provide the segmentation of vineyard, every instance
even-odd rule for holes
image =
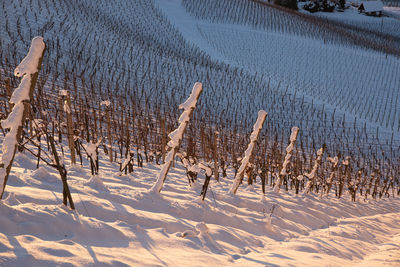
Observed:
[[[267,229],[268,237],[277,240],[290,239],[338,221],[328,207],[353,202],[344,215],[345,220],[361,205],[364,216],[377,216],[380,209],[392,213],[400,192],[400,74],[398,22],[387,19],[384,24],[365,24],[321,19],[256,1],[171,1],[179,4],[202,43],[197,45],[172,19],[166,8],[170,2],[138,0],[133,1],[49,0],[19,0],[0,4],[2,14],[0,38],[0,100],[2,159],[0,174],[5,204],[0,204],[0,212],[13,213],[11,205],[19,205],[24,198],[41,205],[50,198],[41,199],[40,191],[26,197],[16,189],[32,187],[55,194],[56,200],[85,216],[83,228],[96,235],[91,216],[99,221],[100,228],[111,227],[115,235],[111,240],[124,248],[126,236],[117,237],[134,223],[168,229],[164,235],[176,238],[199,236],[202,244],[214,253],[224,255],[233,248],[218,245],[208,234],[208,229],[201,220],[236,228],[256,236]],[[303,204],[317,202],[326,209],[327,217],[304,208],[306,214],[314,216],[318,223],[296,218],[290,209],[301,208],[293,204],[301,196]],[[42,36],[45,47],[37,70],[26,68],[26,62],[32,58],[35,36]],[[168,204],[155,204],[159,211],[167,210],[166,218],[159,220],[147,214],[153,212],[148,203],[162,202],[164,193]],[[181,214],[189,223],[178,222],[172,226],[163,222]],[[236,246],[263,247],[252,237]],[[203,212],[200,220],[195,211],[205,207],[205,202],[216,207]],[[133,208],[149,220],[125,214]],[[75,225],[68,212],[56,208],[57,212]],[[182,208],[174,199],[181,199],[185,206],[181,213],[169,207]],[[109,226],[115,212],[121,224]],[[13,217],[0,222],[12,229]],[[236,212],[239,222],[225,218]],[[235,238],[230,234],[223,234],[220,240]],[[383,228],[396,220],[389,216]],[[250,212],[263,213],[247,220]],[[201,44],[209,46],[216,54],[209,53]],[[20,93],[23,88],[33,89],[30,93]],[[254,229],[247,228],[252,219],[255,223]],[[16,152],[15,156],[10,157],[11,146]],[[194,233],[187,224],[196,225]],[[102,198],[98,206],[93,198]],[[60,219],[50,218],[57,225]],[[109,202],[119,203],[107,208]]]
[[[254,71],[261,71],[276,80],[285,82],[298,96],[304,94],[338,109],[347,114],[352,114],[359,120],[376,123],[381,127],[386,128],[396,132],[400,132],[400,102],[398,89],[400,85],[400,63],[397,57],[387,56],[383,54],[367,52],[361,50],[349,49],[345,47],[329,46],[321,42],[311,42],[307,39],[299,38],[292,38],[285,35],[237,29],[210,26],[199,29],[203,35],[214,47],[228,58],[236,60],[238,65],[246,66]],[[242,53],[236,53],[240,48],[245,46],[249,48]],[[264,53],[268,50],[272,53]]]

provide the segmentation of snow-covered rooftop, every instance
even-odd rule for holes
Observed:
[[[362,9],[366,12],[376,12],[383,11],[383,3],[380,1],[363,1],[360,6],[360,9]]]

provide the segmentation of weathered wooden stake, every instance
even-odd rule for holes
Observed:
[[[258,117],[256,122],[253,127],[253,131],[250,137],[250,141],[248,146],[245,152],[245,154],[242,160],[241,165],[235,177],[235,179],[232,188],[230,189],[230,193],[235,195],[237,191],[239,186],[243,179],[246,169],[251,157],[256,143],[260,132],[267,115],[267,112],[260,110],[258,113]]]
[[[12,94],[11,89],[11,82],[9,77],[7,80],[6,78],[6,93],[8,98],[10,99]],[[9,113],[11,112],[14,106],[14,104],[9,102]]]
[[[166,150],[166,144],[167,146],[166,137],[166,133],[165,120],[163,119],[161,119],[161,133],[162,137],[161,144],[162,160],[163,164],[165,162]]]
[[[177,129],[170,133],[169,136],[172,140],[167,144],[171,148],[168,153],[166,157],[166,161],[162,167],[156,182],[150,190],[151,192],[155,192],[159,193],[161,191],[167,175],[174,161],[175,156],[181,144],[183,136],[195,107],[198,100],[202,91],[202,83],[196,82],[194,86],[191,94],[185,103],[181,104],[180,108],[184,109],[184,111],[181,115],[179,119],[180,124]]]
[[[113,162],[112,142],[111,125],[111,120],[110,109],[110,105],[106,106],[106,110],[107,124],[108,140],[109,144],[109,152],[110,162]]]
[[[76,164],[75,150],[75,146],[73,129],[73,125],[71,111],[71,104],[70,95],[69,91],[65,90],[63,90],[59,92],[65,99],[64,98],[64,103],[63,108],[66,113],[67,125],[68,144],[69,146],[71,157],[71,164]]]
[[[214,161],[214,176],[217,181],[219,181],[219,172],[218,155],[218,149],[217,151],[218,145],[218,132],[214,131],[214,141],[213,145],[214,145],[213,151]]]

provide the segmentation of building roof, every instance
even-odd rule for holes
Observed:
[[[359,9],[364,10],[366,12],[374,12],[383,11],[383,3],[380,1],[363,1],[360,6]]]

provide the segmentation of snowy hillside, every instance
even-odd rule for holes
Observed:
[[[302,27],[290,23],[279,25],[284,19],[273,20],[265,14],[274,12],[269,6],[257,9],[257,3],[248,4],[244,1],[235,3],[243,9],[236,9],[233,3],[227,4],[227,13],[223,10],[222,5],[213,6],[210,1],[193,1],[185,0],[186,7],[198,18],[209,19],[205,20],[192,21],[198,29],[198,33],[202,37],[202,41],[198,42],[199,37],[192,39],[193,43],[201,45],[206,40],[205,50],[210,54],[219,59],[221,54],[227,63],[231,62],[235,65],[244,67],[252,72],[264,73],[268,78],[284,84],[299,95],[306,95],[317,101],[336,109],[365,122],[375,124],[398,133],[400,129],[398,89],[400,85],[400,62],[397,56],[393,57],[381,52],[374,52],[351,45],[342,40],[335,39],[345,37],[337,32],[330,34],[328,29],[319,36],[317,31],[309,26],[311,23],[303,21],[307,26]],[[384,32],[391,35],[396,41],[393,45],[400,43],[399,34],[400,21],[386,17],[379,20],[359,14],[355,11],[345,11],[346,15],[337,12],[334,19],[349,26],[349,31],[358,26],[369,30],[371,34]],[[184,16],[178,13],[178,1],[157,1],[173,21]],[[251,14],[259,12],[256,17],[238,15],[246,11]],[[179,23],[177,27],[181,24],[183,35],[189,23]],[[295,27],[303,29],[309,27],[310,31],[303,32]],[[281,16],[289,16],[283,12],[276,12]],[[215,21],[228,23],[209,23]],[[263,11],[267,13],[258,14]]]
[[[0,187],[4,195],[0,202],[0,266],[351,266],[400,266],[400,21],[396,16],[397,8],[387,8],[393,17],[375,18],[361,15],[352,9],[328,15],[291,11],[265,1],[241,0],[30,0],[17,0],[0,3],[0,76]],[[30,43],[35,36],[42,36],[46,47],[42,63],[37,53],[35,59],[42,69],[17,67],[28,51]],[[16,156],[7,181],[8,164],[15,149]],[[27,101],[31,82],[36,83],[31,101]]]

